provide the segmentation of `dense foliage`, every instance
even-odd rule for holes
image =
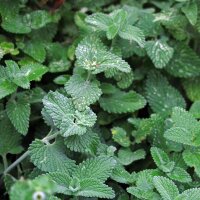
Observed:
[[[41,0],[0,0],[0,176],[0,199],[21,200],[90,200],[105,199],[128,200],[200,200],[200,46],[200,2],[196,0],[100,0],[96,1],[88,0],[55,1]]]

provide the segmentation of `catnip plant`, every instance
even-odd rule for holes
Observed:
[[[101,0],[97,1],[87,0],[51,0],[0,0],[0,177],[0,199],[21,200],[89,200],[106,199],[129,200],[200,200],[200,47],[200,2],[196,0]]]

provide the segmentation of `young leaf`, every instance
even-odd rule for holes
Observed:
[[[94,14],[87,16],[85,20],[87,23],[101,30],[106,31],[107,31],[108,27],[112,24],[112,19],[107,15],[103,13],[94,13]]]
[[[157,40],[159,41],[150,41],[146,42],[145,47],[146,50],[148,55],[154,64],[156,68],[164,68],[170,60],[172,57],[174,52],[173,48],[168,45],[168,44],[161,40]]]
[[[171,128],[167,130],[166,131],[164,135],[166,138],[175,142],[193,146],[200,146],[200,140],[199,136],[200,124],[190,113],[181,108],[176,107],[176,108],[173,109],[172,116],[172,122],[173,124]]]
[[[87,70],[91,71],[93,74],[97,74],[106,70],[111,69],[122,71],[127,73],[131,71],[131,69],[127,62],[126,62],[119,57],[112,53],[108,51],[99,38],[92,35],[83,39],[79,44],[76,50],[77,63],[76,63],[78,67],[82,67]]]
[[[156,147],[152,147],[151,150],[151,154],[155,163],[158,167],[159,168],[163,171],[166,172],[171,172],[174,168],[175,163],[172,160],[171,162],[167,154],[162,150]]]
[[[184,169],[179,167],[175,167],[171,172],[167,173],[167,175],[170,179],[184,183],[188,183],[192,181],[190,174],[185,170]]]
[[[70,79],[65,85],[65,89],[69,95],[70,94],[72,96],[75,106],[80,110],[84,110],[85,108],[86,107],[94,103],[98,100],[102,93],[100,88],[98,86],[98,82],[94,82],[85,80],[81,77],[79,75],[75,75],[70,78]]]
[[[94,124],[96,120],[96,115],[88,108],[87,107],[84,111],[80,112],[75,109],[71,99],[68,98],[62,94],[58,92],[49,92],[47,96],[43,99],[43,102],[45,110],[49,115],[52,119],[55,125],[60,129],[61,133],[64,137],[66,137],[70,135],[76,135],[74,134],[81,135],[85,133],[86,133],[87,127],[92,127]]]
[[[119,36],[124,39],[130,40],[131,41],[135,41],[140,47],[144,47],[145,43],[145,37],[143,31],[137,27],[129,25],[126,25],[126,26],[122,28],[119,32]]]
[[[155,187],[158,191],[162,197],[163,199],[164,200],[174,200],[179,194],[178,188],[177,187],[170,179],[160,176],[156,176],[153,178],[153,182]]]
[[[120,149],[118,152],[118,156],[119,162],[123,165],[129,165],[135,161],[140,160],[145,158],[146,154],[144,150],[143,149],[139,149],[135,151],[131,151],[130,149]]]
[[[111,130],[113,140],[119,144],[124,147],[129,147],[131,143],[130,139],[127,135],[126,131],[122,128],[118,127],[113,127]]]
[[[14,126],[17,130],[19,132],[24,135],[26,135],[28,131],[29,125],[29,120],[31,108],[30,107],[30,103],[22,99],[17,99],[19,100],[12,100],[8,101],[7,105],[6,106],[6,111],[9,118]]]

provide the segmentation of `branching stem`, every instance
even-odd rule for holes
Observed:
[[[6,168],[3,174],[5,175],[6,174],[12,170],[14,168],[28,156],[30,152],[28,150],[23,154],[14,162],[8,167]],[[42,139],[43,142],[49,142],[51,140],[56,138],[58,134],[59,133],[57,133],[50,135],[45,137],[45,138]]]

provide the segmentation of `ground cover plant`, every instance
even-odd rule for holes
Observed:
[[[100,0],[96,1],[88,0],[0,0],[0,177],[0,199],[21,200],[95,200],[100,199],[135,200],[200,200],[200,195],[200,46],[200,2],[196,0]]]

